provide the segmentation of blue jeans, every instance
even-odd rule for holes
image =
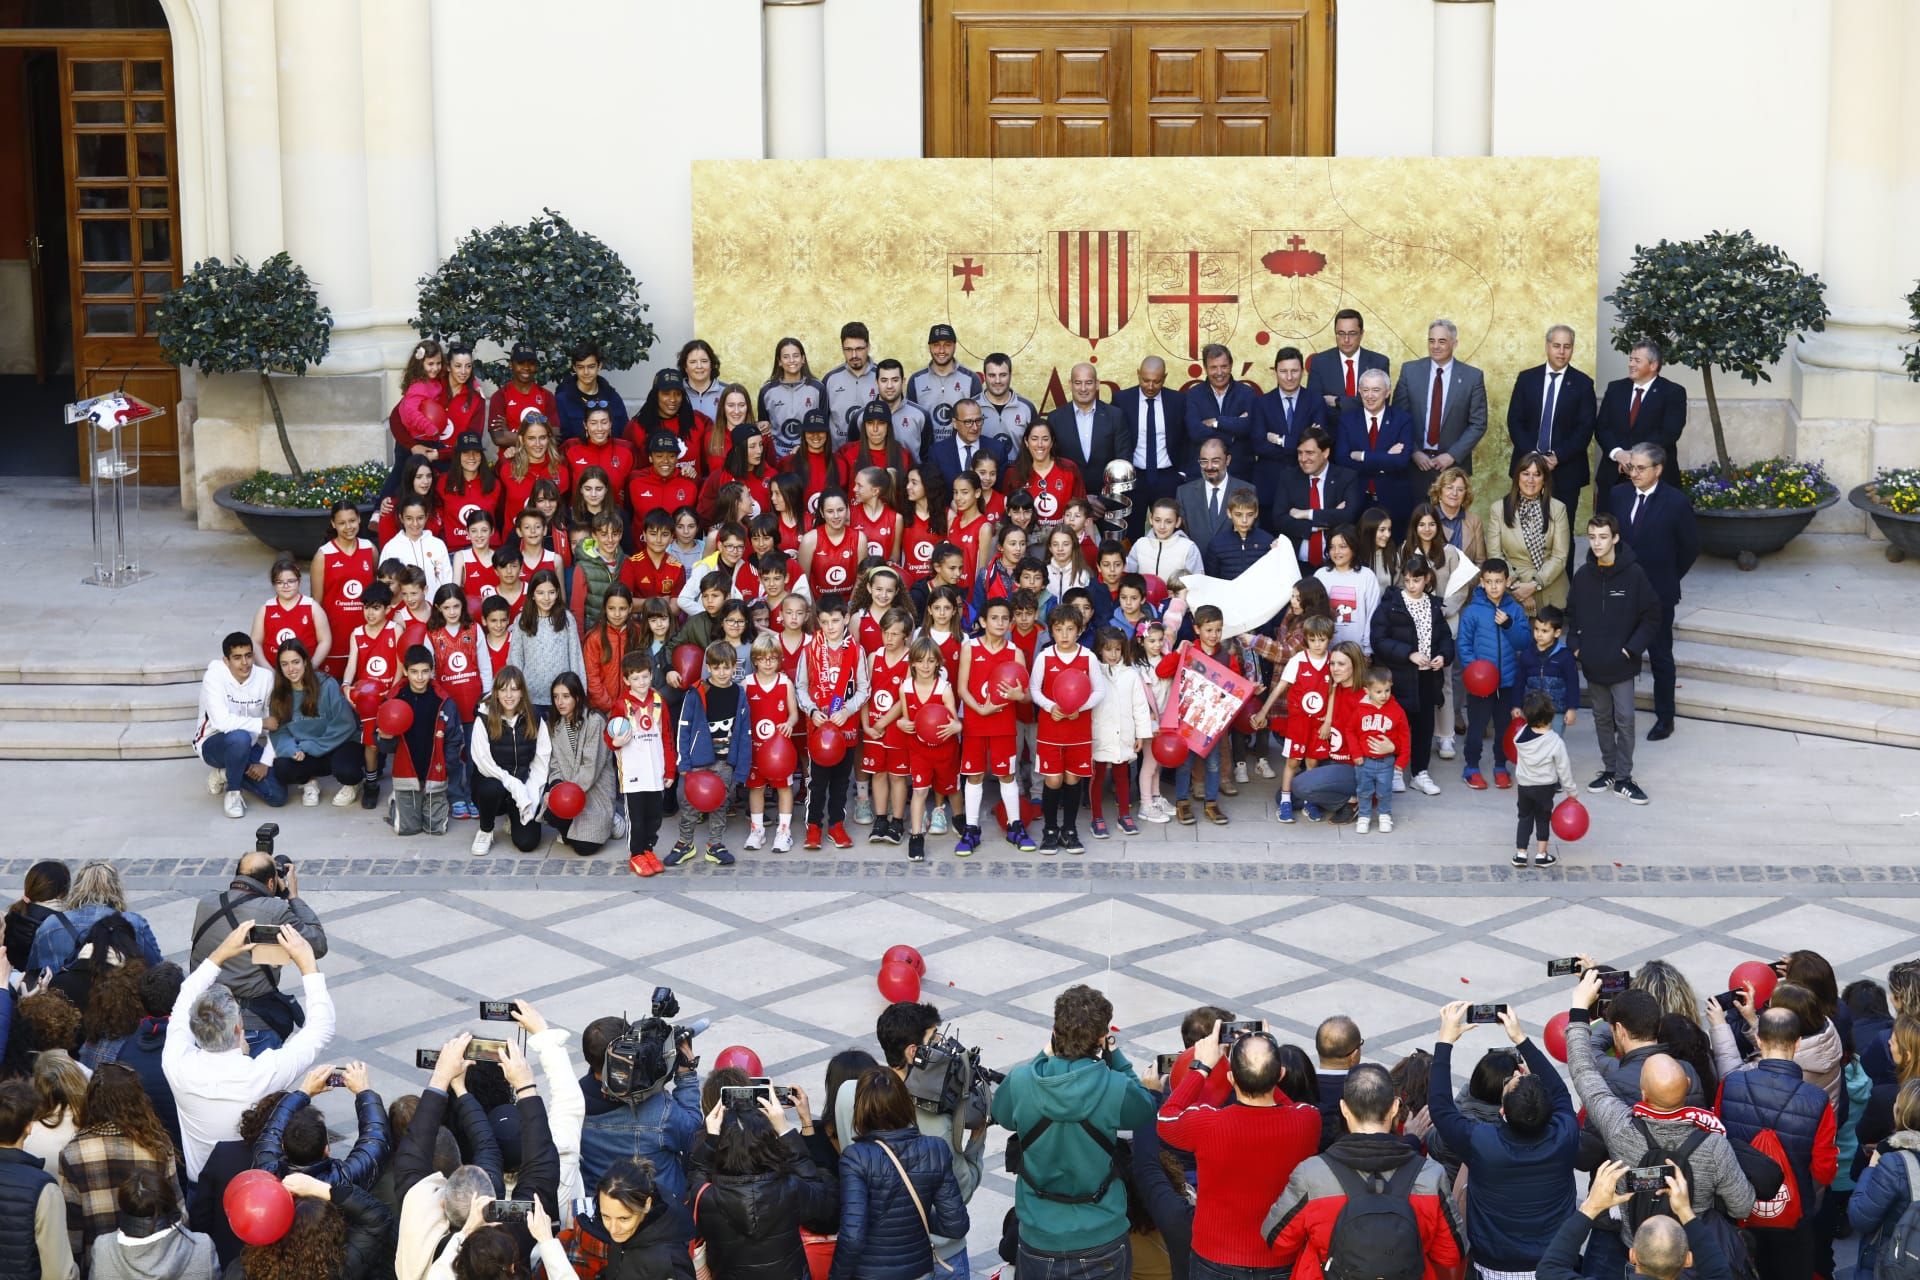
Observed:
[[[1392,812],[1392,782],[1395,766],[1395,756],[1388,755],[1380,757],[1363,759],[1357,767],[1356,796],[1359,815],[1369,815],[1369,800],[1380,814],[1390,816]]]
[[[1223,733],[1214,743],[1212,749],[1204,756],[1192,758],[1189,765],[1181,767],[1177,772],[1175,798],[1181,802],[1190,799],[1192,773],[1204,767],[1204,793],[1207,803],[1218,801],[1221,776],[1221,749],[1227,735]]]
[[[472,803],[469,750],[474,729],[473,721],[465,721],[462,726],[464,731],[462,751],[454,758],[445,760],[448,784],[448,799],[450,804]]]
[[[1479,770],[1486,730],[1490,724],[1503,731],[1505,726],[1499,723],[1500,710],[1508,705],[1511,690],[1503,688],[1491,696],[1468,695],[1467,726],[1465,742],[1465,769]],[[1508,767],[1503,753],[1503,746],[1496,746],[1494,766],[1497,771],[1505,771]]]
[[[282,1041],[278,1034],[271,1029],[261,1028],[245,1032],[249,1057],[256,1057],[264,1052],[282,1047]]]
[[[1132,1269],[1130,1237],[1123,1231],[1114,1241],[1088,1249],[1058,1253],[1031,1248],[1023,1239],[1017,1248],[1015,1280],[1128,1280]]]
[[[1290,1268],[1260,1268],[1216,1263],[1193,1252],[1190,1257],[1188,1267],[1189,1280],[1281,1280],[1288,1275]]]
[[[932,1275],[935,1280],[970,1280],[971,1272],[969,1255],[963,1241],[952,1253],[943,1257],[938,1256]],[[938,1261],[944,1261],[951,1270],[941,1268]]]
[[[287,801],[287,789],[270,770],[264,777],[256,780],[246,775],[248,767],[259,762],[265,752],[265,743],[255,741],[254,736],[240,729],[208,736],[201,744],[201,757],[208,766],[226,770],[228,790],[253,792],[270,806],[279,807]]]

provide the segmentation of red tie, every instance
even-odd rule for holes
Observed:
[[[1436,365],[1434,372],[1434,379],[1429,401],[1429,411],[1427,427],[1426,447],[1429,451],[1437,449],[1440,441],[1441,422],[1444,388],[1444,379],[1442,369]]]
[[[1636,424],[1645,389],[1636,387],[1634,391],[1629,413],[1629,425],[1632,429]]]
[[[1369,422],[1369,450],[1377,450],[1378,444],[1379,421],[1377,415],[1370,415]]]
[[[1319,565],[1323,559],[1323,532],[1316,528],[1310,536],[1309,545],[1309,557],[1312,564]],[[1321,477],[1317,475],[1310,478],[1310,490],[1309,511],[1318,511],[1322,508],[1321,495]]]
[[[1345,394],[1349,397],[1356,396],[1355,373],[1355,364],[1352,357],[1345,357],[1346,372],[1345,377]]]

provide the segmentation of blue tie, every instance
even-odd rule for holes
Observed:
[[[1550,371],[1548,377],[1548,386],[1540,434],[1539,453],[1552,453],[1551,443],[1553,419],[1557,400],[1557,382],[1560,372]]]
[[[1146,404],[1147,429],[1144,462],[1146,467],[1152,469],[1157,468],[1159,454],[1157,396],[1148,398]]]

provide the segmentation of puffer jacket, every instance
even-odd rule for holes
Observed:
[[[1878,1161],[1863,1172],[1847,1206],[1848,1219],[1860,1239],[1855,1275],[1858,1280],[1871,1280],[1882,1236],[1893,1228],[1920,1190],[1909,1178],[1908,1161],[1896,1153],[1905,1152],[1920,1161],[1920,1131],[1902,1130],[1890,1136],[1882,1145]]]
[[[792,1164],[786,1171],[746,1175],[712,1174],[706,1167],[707,1143],[697,1144],[693,1156],[695,1190],[694,1217],[697,1233],[706,1241],[713,1280],[808,1280],[808,1262],[800,1234],[802,1224],[833,1224],[837,1213],[838,1191],[835,1182],[812,1161],[802,1136],[791,1129],[779,1138]]]
[[[1500,690],[1511,690],[1516,680],[1516,651],[1524,647],[1531,648],[1530,627],[1525,610],[1512,597],[1505,597],[1497,604],[1488,597],[1484,588],[1476,585],[1459,615],[1456,631],[1457,663],[1461,670],[1475,661],[1488,661],[1498,669]],[[1503,612],[1507,620],[1503,626],[1495,618]]]
[[[908,1128],[867,1134],[842,1150],[840,1174],[841,1222],[829,1280],[919,1280],[935,1268],[929,1232],[948,1237],[964,1237],[970,1224],[953,1172],[951,1145]],[[898,1158],[926,1215],[925,1224],[883,1145]]]
[[[1801,1038],[1793,1061],[1802,1069],[1805,1080],[1823,1089],[1836,1112],[1836,1119],[1846,1111],[1844,1072],[1847,1054],[1843,1039],[1835,1023],[1830,1019],[1817,1034]],[[1717,1069],[1723,1076],[1741,1068],[1742,1060],[1740,1048],[1731,1028],[1726,1023],[1716,1023],[1711,1030],[1711,1043]]]
[[[368,1089],[353,1095],[359,1135],[345,1159],[324,1156],[318,1162],[304,1167],[293,1166],[284,1156],[284,1131],[296,1113],[310,1104],[306,1092],[297,1089],[290,1091],[274,1109],[254,1145],[254,1166],[282,1178],[291,1172],[302,1172],[334,1187],[346,1182],[370,1190],[388,1156],[389,1144],[386,1110],[377,1092]]]
[[[1092,730],[1093,760],[1109,763],[1129,762],[1140,756],[1138,741],[1154,737],[1155,725],[1143,676],[1143,668],[1125,663],[1110,665],[1102,663],[1109,686],[1109,695],[1093,708]]]
[[[595,1215],[580,1215],[573,1226],[558,1235],[579,1280],[696,1280],[689,1245],[694,1227],[684,1206],[657,1194],[633,1235],[623,1242],[614,1242]]]
[[[1778,1135],[1796,1180],[1799,1196],[1810,1212],[1816,1186],[1828,1186],[1837,1171],[1836,1114],[1824,1091],[1804,1078],[1802,1068],[1795,1062],[1763,1058],[1723,1078],[1717,1109],[1731,1136],[1750,1143],[1763,1129],[1773,1129]]]

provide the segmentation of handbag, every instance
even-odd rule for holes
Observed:
[[[696,1280],[713,1280],[709,1262],[707,1244],[703,1235],[699,1234],[698,1219],[698,1212],[701,1199],[710,1184],[703,1183],[694,1197],[692,1212],[696,1233],[689,1243],[689,1247]]]
[[[931,1247],[932,1234],[926,1212],[918,1194],[898,1157],[885,1142],[876,1140],[875,1144],[885,1153],[896,1169],[921,1221],[923,1230],[929,1236],[930,1248],[936,1267],[944,1274],[952,1274],[955,1268],[937,1254]]]

